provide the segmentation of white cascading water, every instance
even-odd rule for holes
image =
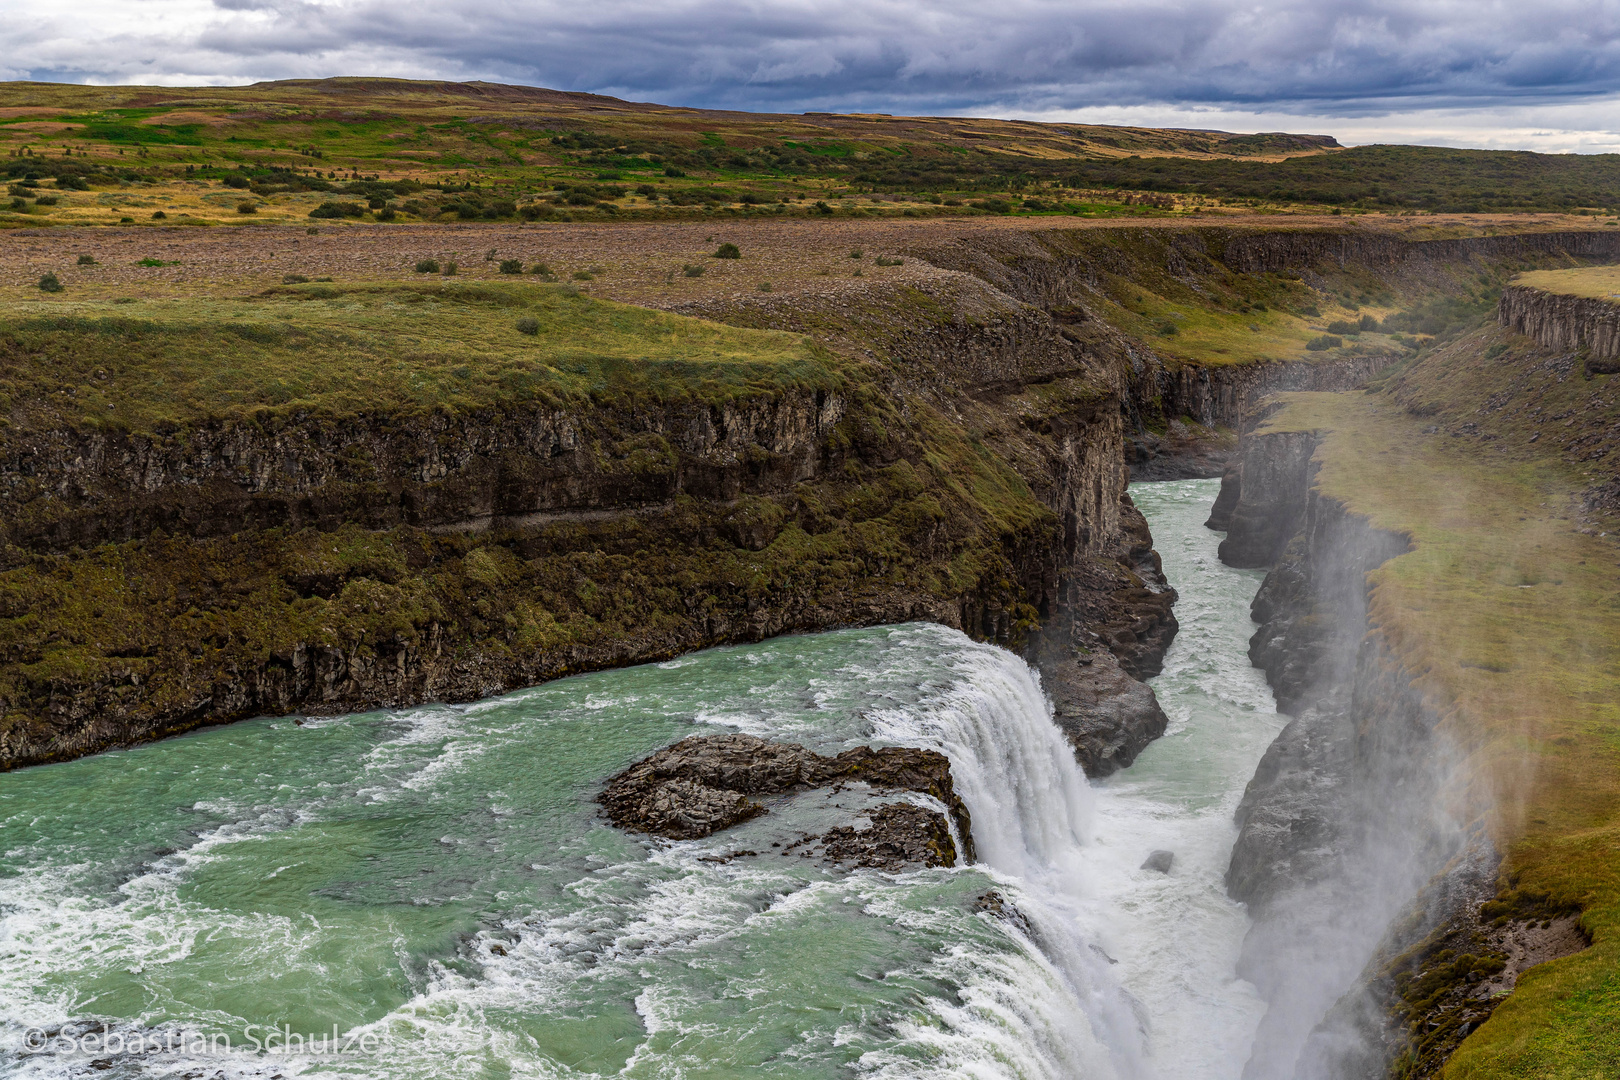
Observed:
[[[978,859],[993,870],[1033,929],[1036,946],[1062,977],[1063,987],[1082,1011],[1091,1035],[1107,1048],[1107,1062],[1093,1057],[1084,1075],[1134,1077],[1141,1072],[1142,1020],[1110,971],[1110,963],[1085,935],[1081,911],[1073,903],[1085,893],[1083,852],[1092,824],[1092,794],[1070,748],[1051,718],[1051,708],[1031,667],[1014,655],[992,646],[965,643],[954,634],[956,681],[948,688],[917,705],[871,712],[872,733],[880,740],[935,747],[951,759],[953,783],[973,814],[973,834]],[[1067,1046],[1053,1047],[1044,1073],[1063,1076],[1076,1031],[1059,1032]]]
[[[1220,567],[1202,520],[1215,486],[1166,483],[1138,496],[1181,597],[1182,630],[1155,685],[1171,725],[1128,771],[1089,785],[1054,723],[1037,677],[1020,658],[941,626],[914,624],[787,638],[545,684],[475,705],[340,717],[304,724],[266,718],[7,778],[0,823],[0,1080],[73,1080],[95,1055],[13,1054],[26,1026],[241,1032],[246,1024],[371,1032],[389,1038],[387,1056],[359,1059],[171,1054],[119,1059],[117,1076],[367,1076],[375,1080],[438,1080],[496,1075],[657,1080],[674,1075],[955,1080],[1238,1080],[1263,1004],[1234,969],[1248,920],[1221,886],[1237,799],[1281,719],[1243,650],[1256,574]],[[764,815],[705,840],[670,843],[627,835],[606,825],[593,801],[601,778],[694,730],[738,729],[831,752],[869,742],[934,747],[950,757],[955,786],[973,814],[976,866],[891,873],[843,870],[802,855],[798,844],[892,793],[814,791],[785,796]],[[1140,868],[1155,847],[1176,851],[1170,874]]]

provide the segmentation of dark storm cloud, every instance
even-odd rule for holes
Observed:
[[[879,109],[892,112],[1039,111],[1157,103],[1351,115],[1399,107],[1459,107],[1569,99],[1620,91],[1620,1],[1543,3],[1371,2],[1184,0],[1150,3],[955,0],[925,4],[884,0],[761,0],[755,4],[709,0],[502,1],[454,4],[433,0],[138,0],[124,14],[99,31],[89,19],[53,36],[47,15],[0,33],[18,73],[91,72],[95,81],[224,81],[347,73],[510,81],[708,107],[763,109]]]

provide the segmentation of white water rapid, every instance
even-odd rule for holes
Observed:
[[[483,702],[317,719],[265,718],[5,776],[0,794],[0,1074],[6,1080],[343,1077],[349,1080],[735,1080],[863,1077],[998,1080],[1238,1080],[1262,1006],[1234,969],[1247,919],[1222,889],[1237,799],[1280,721],[1244,650],[1256,574],[1221,567],[1203,521],[1214,481],[1136,486],[1180,601],[1181,632],[1154,684],[1172,725],[1129,769],[1093,786],[1080,774],[1030,667],[1012,654],[935,625],[904,625],[791,637],[549,683]],[[971,814],[979,864],[894,874],[828,867],[794,848],[893,793],[815,790],[768,800],[768,813],[704,840],[672,843],[613,830],[594,803],[603,779],[679,737],[738,729],[828,752],[866,743],[932,746],[945,753]],[[267,1030],[373,1036],[382,1050],[334,1054],[330,1042],[263,1045]],[[1169,874],[1139,868],[1155,848],[1176,853]]]

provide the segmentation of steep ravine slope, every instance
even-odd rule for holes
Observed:
[[[1277,250],[1266,232],[1190,229],[987,234],[914,254],[947,272],[922,287],[881,286],[824,298],[747,294],[689,312],[737,326],[724,349],[669,355],[667,342],[705,342],[716,324],[676,320],[633,347],[646,313],[531,285],[296,286],[221,303],[182,327],[183,301],[136,308],[89,304],[7,310],[0,341],[8,367],[0,452],[0,764],[41,762],[263,712],[348,710],[431,699],[464,700],[575,671],[658,659],[705,645],[842,625],[929,618],[1028,651],[1056,689],[1083,759],[1095,773],[1120,766],[1161,729],[1162,715],[1132,680],[1153,673],[1175,623],[1144,525],[1125,495],[1126,464],[1174,420],[1236,427],[1245,400],[1266,389],[1352,386],[1393,359],[1388,349],[1355,346],[1308,361],[1256,363],[1245,320],[1285,321],[1274,306],[1374,287],[1381,271],[1408,284],[1436,278],[1434,260],[1412,272],[1405,242],[1381,239],[1374,265],[1348,265],[1332,236],[1297,235]],[[512,346],[512,319],[530,310],[618,335],[616,355],[489,360]],[[1156,303],[1208,314],[1211,356],[1229,330],[1246,343],[1224,363],[1198,363],[1170,338],[1143,336]],[[391,324],[435,304],[482,334],[473,352],[432,351]],[[1564,234],[1459,250],[1469,276],[1490,259],[1575,260],[1563,249],[1607,241]],[[189,349],[236,358],[191,382],[167,379],[166,356]]]
[[[1620,818],[1612,770],[1617,635],[1612,542],[1578,521],[1583,477],[1552,447],[1508,446],[1512,424],[1493,432],[1488,403],[1505,393],[1493,364],[1459,368],[1458,355],[1497,333],[1484,332],[1410,364],[1382,393],[1292,396],[1245,440],[1226,551],[1252,565],[1277,560],[1255,601],[1254,661],[1266,669],[1283,707],[1296,717],[1268,752],[1244,800],[1228,886],[1256,912],[1245,965],[1273,1002],[1248,1075],[1255,1077],[1592,1076],[1614,1071],[1604,992],[1616,979],[1612,926],[1618,898],[1605,844]],[[1441,413],[1402,402],[1419,389],[1449,388],[1452,415],[1472,417],[1444,436],[1430,420]]]

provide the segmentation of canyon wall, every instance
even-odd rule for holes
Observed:
[[[1409,547],[1405,538],[1378,530],[1313,488],[1315,434],[1305,431],[1245,435],[1241,456],[1241,490],[1222,549],[1223,560],[1246,566],[1274,564],[1254,600],[1250,659],[1267,673],[1281,711],[1293,718],[1266,752],[1236,814],[1239,831],[1227,876],[1229,895],[1248,904],[1254,920],[1239,967],[1270,1003],[1245,1074],[1246,1080],[1323,1080],[1328,1077],[1382,1076],[1399,1040],[1392,1028],[1370,1023],[1332,1039],[1313,1032],[1357,982],[1391,922],[1461,847],[1462,832],[1437,803],[1452,758],[1434,735],[1437,718],[1411,687],[1412,678],[1367,619],[1367,573]]]
[[[1620,303],[1609,300],[1554,293],[1526,286],[1511,286],[1504,290],[1498,309],[1498,321],[1504,327],[1529,337],[1545,347],[1586,352],[1586,369],[1593,374],[1620,373]]]
[[[1591,257],[1620,243],[1607,233],[1409,243],[1322,232],[1194,229],[1093,231],[986,234],[912,254],[954,274],[917,288],[880,286],[827,298],[756,294],[689,311],[734,324],[810,332],[843,360],[810,384],[716,401],[604,402],[387,415],[224,418],[139,433],[53,422],[48,401],[0,441],[0,659],[0,766],[46,761],[263,712],[338,711],[477,697],[567,673],[665,658],[690,648],[843,625],[930,618],[1024,651],[1041,666],[1082,758],[1095,773],[1122,766],[1163,727],[1162,713],[1133,681],[1154,674],[1175,627],[1170,590],[1126,490],[1129,459],[1147,444],[1146,427],[1180,418],[1237,428],[1249,401],[1276,389],[1346,389],[1386,364],[1387,356],[1211,366],[1172,361],[1101,317],[1105,275],[1170,274],[1194,292],[1219,275],[1290,270],[1307,278],[1328,260],[1365,259],[1375,269],[1560,251]],[[1257,508],[1249,566],[1276,556],[1292,525]]]

